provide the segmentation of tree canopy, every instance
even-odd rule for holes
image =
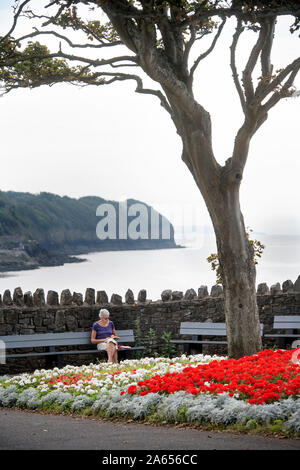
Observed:
[[[222,0],[202,1],[174,0],[170,1],[154,0],[94,0],[88,1],[72,0],[55,0],[36,6],[32,0],[27,0],[15,4],[13,25],[8,33],[0,39],[0,78],[5,94],[15,88],[30,87],[63,82],[100,85],[127,80],[134,80],[137,85],[136,92],[151,93],[159,98],[163,107],[171,114],[171,110],[166,95],[160,90],[145,89],[138,73],[128,73],[128,67],[138,71],[139,67],[162,85],[168,82],[158,75],[160,66],[164,63],[163,71],[172,77],[172,82],[183,82],[191,93],[194,75],[200,62],[212,52],[220,36],[227,19],[232,17],[236,18],[237,24],[231,47],[231,66],[234,80],[244,111],[248,100],[255,98],[260,103],[267,97],[271,98],[263,109],[267,111],[282,98],[293,93],[292,85],[300,64],[299,58],[282,69],[273,71],[270,61],[276,19],[281,16],[292,16],[290,32],[298,31],[300,27],[300,6],[298,1],[287,0],[245,1],[240,0],[226,1]],[[259,33],[257,42],[253,48],[243,74],[241,84],[235,61],[237,44],[243,31],[250,29]],[[34,21],[33,30],[18,38],[13,38],[13,33],[21,16]],[[213,35],[210,47],[199,54],[193,64],[188,64],[192,49],[207,35]],[[134,55],[124,55],[98,59],[98,52],[107,55],[105,49],[113,50],[119,45],[125,45]],[[259,87],[253,91],[252,73],[261,55],[261,74]],[[58,38],[57,50],[51,51],[39,42],[45,35]],[[149,74],[145,51],[156,67],[156,73]],[[74,41],[69,38],[75,32],[86,41]],[[87,11],[93,13],[97,19],[83,19]],[[77,51],[73,54],[65,51],[64,45]],[[101,15],[98,10],[104,12],[106,16]]]
[[[233,155],[228,164],[237,163],[233,172],[241,178],[246,159],[245,148],[241,149],[239,142],[251,137],[268,117],[268,111],[282,99],[299,94],[293,84],[300,67],[300,57],[277,69],[270,63],[277,19],[285,15],[291,19],[290,28],[292,34],[300,29],[300,6],[298,1],[290,0],[243,1],[207,0],[198,1],[182,0],[163,1],[159,0],[58,0],[39,2],[35,4],[34,0],[27,0],[15,4],[13,25],[8,33],[0,39],[0,82],[3,94],[18,88],[32,88],[64,82],[83,86],[90,85],[100,86],[129,80],[136,83],[135,92],[157,96],[162,106],[170,115],[180,136],[184,139],[182,127],[177,119],[173,97],[181,101],[177,105],[194,116],[198,123],[201,119],[204,132],[211,138],[210,119],[208,113],[194,98],[194,77],[199,65],[214,49],[229,18],[235,18],[236,24],[230,48],[230,64],[233,80],[246,120],[237,133]],[[256,32],[257,39],[251,50],[243,70],[238,70],[236,57],[238,44],[243,33],[250,30]],[[26,19],[31,21],[26,25],[33,28],[28,33],[17,38],[12,35],[19,20],[25,23]],[[46,37],[57,38],[56,50],[50,50],[40,42]],[[160,85],[159,90],[143,86],[144,74]],[[208,36],[212,38],[210,46],[198,54],[200,40]],[[183,148],[182,158],[192,172],[192,164]],[[254,85],[254,74],[259,66],[258,85]],[[201,76],[197,80],[197,85],[201,87]],[[125,54],[122,49],[118,46],[126,46]]]

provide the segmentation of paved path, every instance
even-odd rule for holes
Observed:
[[[246,435],[223,432],[210,432],[188,428],[160,427],[138,423],[119,423],[90,418],[45,414],[7,409],[0,409],[0,450],[115,450],[215,450],[300,450],[300,440]]]

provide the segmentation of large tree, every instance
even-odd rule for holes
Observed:
[[[19,38],[9,38],[16,51],[23,55],[22,43],[49,35],[59,40],[57,51],[51,52],[38,42],[29,42],[31,57],[24,57],[16,64],[0,64],[0,75],[6,93],[17,87],[33,87],[61,82],[88,84],[99,86],[126,80],[135,80],[137,92],[154,95],[171,118],[182,141],[182,158],[190,171],[206,203],[215,231],[222,284],[224,289],[224,300],[228,340],[229,356],[236,358],[256,353],[262,347],[256,298],[254,252],[246,233],[239,198],[241,183],[252,137],[267,119],[269,111],[281,100],[295,94],[293,84],[300,67],[300,56],[279,70],[273,69],[271,55],[278,17],[291,16],[291,32],[299,30],[300,6],[298,1],[284,0],[249,1],[201,0],[197,1],[183,0],[93,0],[89,1],[71,0],[54,0],[49,3],[40,1],[36,12],[30,5],[24,14],[34,23],[34,30]],[[232,154],[224,165],[219,164],[214,156],[210,113],[194,98],[193,85],[198,65],[213,51],[222,33],[225,23],[232,17],[236,22],[229,54],[232,75],[243,113],[243,119],[235,137]],[[242,71],[237,68],[237,47],[245,30],[252,30],[256,37]],[[159,89],[145,88],[142,79],[145,74],[159,85]],[[206,50],[197,53],[200,41],[209,35],[212,39]],[[254,84],[254,75],[259,68],[258,84]],[[86,8],[93,19],[84,19]],[[43,60],[36,55],[37,50],[44,55]],[[197,86],[201,87],[201,74],[197,80]],[[74,42],[75,33],[79,35],[79,40]],[[119,47],[126,48],[119,55]],[[118,51],[108,56],[107,51]],[[103,58],[98,57],[103,51]],[[86,39],[82,42],[83,33]]]

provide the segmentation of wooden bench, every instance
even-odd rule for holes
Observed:
[[[217,337],[227,337],[226,328],[226,323],[202,322],[181,322],[180,327],[180,335],[185,336],[192,336],[192,339],[177,339],[171,340],[171,343],[179,344],[183,344],[185,354],[190,354],[192,346],[196,346],[199,353],[202,353],[202,344],[216,344],[227,345],[227,340],[202,339],[206,336]],[[263,335],[263,325],[260,323],[261,335]]]
[[[53,362],[62,368],[64,355],[101,353],[102,351],[97,350],[96,345],[91,344],[91,331],[87,332],[70,332],[56,333],[0,336],[0,340],[5,344],[5,358],[33,357],[42,356],[46,357],[46,367],[51,367]],[[123,345],[128,345],[128,343],[134,343],[134,335],[133,330],[116,330],[119,337],[118,344]],[[7,351],[13,349],[31,349],[45,347],[46,351],[15,352],[7,355]],[[60,350],[56,348],[62,347],[79,346],[81,345],[90,345],[91,349],[82,349]],[[145,348],[141,346],[133,346],[129,349],[120,350],[120,352],[129,352],[133,350],[140,350]]]
[[[280,330],[284,333],[277,333],[265,334],[264,337],[269,338],[277,338],[277,345],[281,348],[285,350],[290,340],[294,340],[291,346],[293,349],[293,343],[296,343],[296,339],[300,340],[300,315],[292,315],[280,316],[274,316],[273,330]]]

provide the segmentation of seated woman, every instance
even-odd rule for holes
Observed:
[[[109,318],[109,311],[105,309],[101,309],[99,313],[99,320],[93,324],[91,336],[91,344],[97,344],[97,349],[100,351],[104,350],[107,351],[108,359],[108,363],[118,363],[117,342],[114,338],[116,336],[116,332],[114,324]]]

